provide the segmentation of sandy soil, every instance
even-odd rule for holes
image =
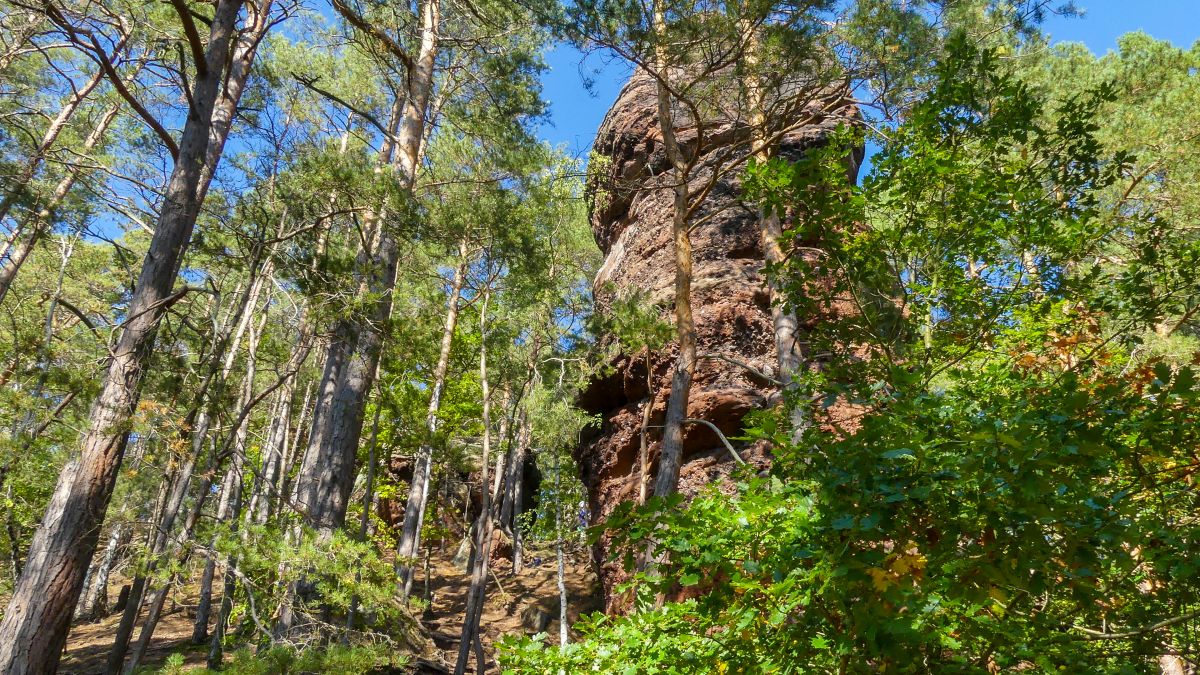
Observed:
[[[520,575],[512,575],[508,561],[502,560],[493,564],[494,575],[489,575],[488,595],[481,622],[489,672],[497,672],[492,644],[504,635],[532,632],[522,625],[521,615],[528,606],[540,603],[552,603],[558,594],[553,550],[528,551],[526,558],[529,563]],[[470,581],[469,575],[453,565],[448,554],[438,554],[430,559],[429,586],[433,602],[420,618],[431,637],[434,648],[423,656],[428,666],[417,672],[438,672],[438,665],[452,669],[457,653],[463,611]],[[189,585],[176,591],[168,606],[171,611],[162,618],[144,662],[149,670],[157,669],[172,653],[182,653],[189,668],[203,669],[207,647],[190,644],[196,587]],[[98,621],[73,625],[59,672],[71,675],[101,675],[121,615],[114,614]],[[600,609],[602,602],[596,578],[584,550],[570,555],[566,576],[569,598],[568,608],[569,620],[573,622],[582,614]],[[424,571],[419,569],[413,594],[423,595],[425,591]],[[558,634],[558,622],[556,617],[545,630],[555,639]],[[110,589],[114,598],[124,580],[114,579]],[[474,672],[474,658],[467,672]]]
[[[163,616],[158,625],[144,661],[148,666],[159,666],[171,654],[177,652],[183,653],[188,666],[203,667],[208,646],[190,645],[192,630],[192,615],[189,611],[195,606],[195,587],[186,587],[174,594],[167,604],[168,613]],[[112,614],[99,621],[74,624],[68,637],[67,650],[60,664],[59,673],[67,675],[102,675],[115,632],[120,619],[120,614]],[[114,594],[125,580],[115,580],[110,589]],[[133,635],[135,641],[145,612],[139,618],[138,628]]]

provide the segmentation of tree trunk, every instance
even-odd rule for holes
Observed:
[[[361,541],[366,541],[369,532],[370,518],[374,492],[374,484],[377,459],[377,447],[380,416],[382,408],[381,401],[377,401],[370,434],[368,460],[365,486],[358,538]],[[346,632],[353,631],[359,600],[358,595],[352,597],[346,621]],[[356,580],[360,580],[361,576],[356,572]]]
[[[375,295],[376,299],[366,316],[348,316],[337,320],[327,350],[306,451],[296,480],[295,498],[307,525],[326,538],[343,525],[355,473],[354,468],[364,420],[366,398],[373,385],[391,311],[391,298],[397,267],[397,242],[387,222],[385,203],[370,219],[368,240],[359,247],[354,266],[358,287],[355,296]],[[378,177],[395,155],[394,131],[401,125],[402,104],[398,99],[393,104],[388,126],[390,132],[380,148],[375,170]]]
[[[510,388],[506,382],[502,387],[501,408],[501,417],[497,437],[502,446],[501,450],[497,454],[491,491],[491,500],[494,510],[502,503],[501,491],[504,487],[504,481],[507,476],[507,463],[512,453],[512,443],[509,437],[509,429],[510,417],[507,412],[512,402],[512,394]],[[502,530],[506,526],[502,523],[497,523]]]
[[[483,425],[480,490],[481,494],[481,510],[475,528],[476,540],[473,547],[472,560],[472,575],[465,610],[455,674],[464,675],[472,648],[479,642],[479,624],[485,598],[492,532],[492,521],[488,475],[490,459],[490,395],[488,375],[486,340],[487,336],[486,323],[490,289],[484,288],[480,317],[480,367]],[[485,666],[482,650],[477,648],[477,660],[476,673],[485,673]]]
[[[234,438],[233,452],[230,466],[221,484],[221,495],[216,516],[217,527],[228,522],[233,522],[235,529],[240,510],[249,417],[245,417],[233,432]],[[211,608],[212,583],[215,572],[215,556],[209,555],[206,560],[201,582],[192,638],[193,644],[204,644],[208,639],[208,626]],[[254,396],[254,381],[256,373],[256,354],[269,312],[270,296],[268,292],[258,325],[251,330],[247,353],[246,371],[237,409],[242,410]],[[215,549],[215,536],[210,548]]]
[[[147,580],[144,574],[139,574],[133,580],[114,639],[114,645],[110,650],[105,669],[106,675],[115,675],[121,672],[129,642],[144,598],[145,586]]]
[[[649,427],[655,400],[655,394],[650,349],[647,345],[645,352],[645,360],[647,387],[647,400],[642,415],[639,437],[639,504],[645,504],[647,497],[647,492],[649,484]]]
[[[27,227],[23,222],[14,233],[15,248],[11,251],[9,256],[0,267],[0,303],[2,303],[20,269],[50,226],[54,209],[60,204],[74,185],[82,169],[77,166],[71,166],[65,175],[56,186],[49,199],[34,216],[28,234],[23,238],[19,237]],[[94,150],[119,112],[119,106],[114,105],[109,107],[85,140],[80,152],[85,155]]]
[[[507,498],[505,506],[502,510],[502,517],[506,516],[510,524],[513,542],[512,563],[512,574],[519,574],[523,568],[523,545],[524,541],[519,519],[522,512],[525,498],[524,491],[524,470],[531,440],[531,428],[527,415],[523,413],[521,419],[521,428],[518,435],[518,441],[514,450],[513,462],[510,467],[509,480],[510,489],[506,492]]]
[[[426,422],[427,440],[420,447],[415,461],[397,549],[397,571],[402,594],[406,598],[411,591],[413,579],[413,563],[420,552],[420,533],[427,504],[432,466],[432,438],[437,428],[439,409],[449,363],[451,348],[458,317],[460,296],[465,280],[467,261],[466,243],[460,245],[460,262],[453,279],[444,322],[438,361],[434,370]]]
[[[278,482],[289,435],[290,421],[290,410],[295,389],[296,377],[291,377],[279,390],[270,418],[271,419],[266,440],[262,448],[262,463],[255,477],[254,486],[245,514],[246,525],[265,525],[269,520],[272,512],[273,492]]]
[[[560,647],[565,647],[568,642],[568,597],[565,579],[564,536],[562,522],[561,473],[561,459],[556,458],[555,469],[555,521],[556,543],[557,573],[556,577],[559,594],[559,602],[560,622],[559,631]]]
[[[795,378],[802,372],[804,357],[798,318],[791,307],[779,281],[779,274],[788,257],[780,244],[783,230],[779,212],[759,206],[760,240],[765,263],[777,360],[777,380],[782,383],[785,396],[796,388]],[[751,137],[751,155],[758,162],[764,164],[772,158],[775,149],[770,145],[764,102],[765,93],[761,70],[761,38],[759,25],[750,21],[742,21],[740,27],[746,46],[742,65],[743,71],[740,80],[745,88]],[[797,438],[807,428],[807,418],[804,408],[793,401],[784,401],[790,408],[793,433]]]
[[[398,248],[394,233],[380,223],[377,248],[370,255],[371,278],[368,287],[379,299],[373,309],[372,325],[360,326],[350,320],[340,321],[330,346],[304,464],[298,483],[297,496],[309,524],[325,534],[342,525],[345,516],[357,445],[362,431],[365,394],[371,388],[389,314],[398,258]],[[394,148],[401,189],[410,195],[420,166],[421,146],[427,122],[430,95],[432,90],[440,20],[440,0],[425,0],[421,8],[420,47],[411,69],[399,119],[399,129]],[[406,585],[411,583],[411,565],[408,569]],[[413,557],[417,549],[415,545],[408,557]],[[386,153],[390,162],[390,147]]]
[[[236,529],[242,506],[242,487],[248,420],[244,420],[238,429],[233,463],[226,477],[218,510],[218,521],[230,523]],[[210,643],[207,664],[210,669],[219,669],[223,656],[222,650],[225,630],[233,604],[233,596],[236,591],[236,578],[233,569],[237,564],[237,557],[231,557],[228,561],[223,583],[222,598]],[[200,644],[198,637],[207,631],[207,615],[202,624],[199,609],[193,634],[193,642]],[[249,364],[244,398],[248,401],[253,391],[253,365]],[[215,565],[215,543],[206,561],[205,573],[208,574],[209,565]],[[211,574],[207,598],[211,604]]]
[[[302,442],[307,440],[304,436],[305,429],[308,428],[308,422],[312,414],[314,399],[313,395],[314,384],[311,380],[305,388],[305,393],[291,440],[286,448],[282,459],[280,472],[275,492],[275,505],[272,510],[276,512],[281,512],[291,490],[289,482],[289,476],[294,465],[296,452]]]
[[[206,186],[201,184],[207,157],[214,144],[210,142],[216,105],[242,0],[218,0],[210,27],[205,69],[195,75],[190,110],[182,135],[178,160],[166,189],[162,210],[117,342],[92,411],[79,458],[64,467],[41,525],[32,541],[27,564],[0,624],[0,671],[13,675],[29,675],[55,672],[65,642],[71,614],[81,591],[83,573],[95,550],[99,531],[128,439],[128,424],[137,405],[142,371],[151,353],[159,318],[182,295],[171,291],[177,271],[192,233]]]
[[[213,555],[206,556],[201,578],[199,594],[191,639],[192,644],[199,645],[207,643],[209,639],[208,626],[211,610],[212,587],[216,569],[216,561]]]
[[[264,308],[257,325],[251,327],[247,347],[246,372],[236,408],[240,413],[222,452],[210,459],[206,476],[218,471],[226,455],[230,455],[230,466],[221,482],[220,497],[216,518],[218,525],[230,521],[236,526],[240,509],[246,448],[248,434],[249,414],[258,399],[254,395],[254,383],[256,372],[256,354],[266,322],[270,315],[267,310],[270,300],[270,292],[264,298]],[[125,672],[130,675],[135,671],[145,655],[161,614],[161,609],[167,595],[176,583],[176,578],[167,581],[155,596],[135,649]],[[172,543],[170,558],[190,539],[209,492],[206,479],[181,534]],[[193,632],[193,641],[203,643],[207,637],[196,640],[197,631],[207,632],[208,616],[211,604],[211,574],[208,570],[208,564],[215,564],[214,558],[210,555],[206,563],[206,575],[209,580],[208,586],[201,588],[200,604]],[[255,281],[249,306],[253,310],[257,305],[257,297],[264,285],[263,280],[271,274],[269,262],[263,274]],[[228,369],[238,351],[236,346],[227,353],[227,369],[221,374],[224,379],[228,374]],[[247,312],[242,316],[251,317],[253,312]]]
[[[252,278],[244,292],[231,308],[227,320],[218,322],[212,351],[209,355],[209,370],[197,393],[197,402],[185,418],[184,429],[190,429],[191,452],[186,456],[164,501],[158,525],[150,544],[150,564],[146,574],[152,574],[163,560],[175,522],[179,515],[211,424],[211,413],[209,409],[220,397],[210,392],[214,386],[220,391],[231,372],[266,277],[270,274],[269,262],[262,274]],[[131,616],[127,612],[118,628],[109,657],[108,671],[111,675],[120,672],[133,630],[136,613]],[[134,605],[139,605],[144,599],[141,594],[146,584],[141,584],[131,594]],[[235,323],[231,330],[227,325],[230,321]],[[208,495],[200,495],[201,500]]]
[[[107,589],[109,577],[126,532],[126,524],[119,522],[112,527],[103,555],[97,563],[91,577],[84,599],[80,604],[77,616],[83,620],[94,620],[101,618],[107,614]]]
[[[675,315],[679,346],[679,354],[672,380],[665,420],[662,447],[654,492],[654,496],[665,496],[675,492],[682,460],[684,422],[686,418],[691,385],[696,363],[696,335],[691,306],[692,249],[687,217],[689,205],[688,168],[676,140],[670,97],[665,81],[669,76],[665,47],[658,45],[656,58],[659,78],[657,82],[657,101],[659,124],[667,154],[672,164],[673,200],[672,231],[676,264],[675,283]],[[661,0],[656,0],[654,8],[656,32],[661,34],[665,29],[665,17]]]

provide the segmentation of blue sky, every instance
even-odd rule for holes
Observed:
[[[577,155],[586,153],[604,114],[615,99],[630,70],[624,64],[607,62],[601,53],[584,58],[576,49],[563,45],[548,54],[549,71],[543,78],[544,95],[551,105],[551,124],[542,127],[541,136],[555,145],[565,144],[567,151]],[[1170,41],[1186,48],[1200,39],[1200,0],[1076,0],[1076,5],[1086,13],[1082,18],[1049,17],[1043,28],[1055,42],[1065,41],[1082,42],[1095,53],[1103,53],[1115,48],[1118,36],[1128,32],[1141,30],[1156,38]],[[591,92],[584,84],[584,77],[592,79]]]

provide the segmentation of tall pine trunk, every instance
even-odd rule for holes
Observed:
[[[390,314],[399,250],[395,231],[381,216],[376,222],[371,239],[377,243],[358,267],[365,275],[365,287],[376,299],[367,318],[351,317],[338,321],[328,348],[326,364],[318,390],[308,445],[296,484],[295,494],[307,523],[325,537],[344,523],[354,471],[354,463],[363,425],[366,394],[372,388]],[[383,152],[383,164],[394,163],[401,192],[410,199],[420,165],[423,136],[425,132],[439,40],[441,0],[425,0],[420,9],[419,52],[410,62],[406,90],[397,104],[401,107],[395,143]],[[282,609],[277,632],[286,634],[293,619],[290,609]]]
[[[672,379],[664,426],[662,447],[654,491],[654,496],[664,496],[675,492],[681,467],[684,435],[683,426],[686,418],[692,380],[696,364],[696,334],[691,305],[692,249],[688,220],[689,198],[689,168],[676,139],[670,92],[666,83],[670,75],[665,48],[660,42],[656,48],[656,66],[658,73],[656,80],[658,121],[668,159],[672,164],[673,202],[672,233],[675,257],[675,314],[679,353]],[[654,29],[661,39],[665,32],[665,13],[662,0],[654,0]],[[697,148],[702,146],[702,138],[697,138]]]
[[[95,550],[102,522],[128,440],[128,426],[137,404],[143,370],[151,354],[159,318],[182,295],[171,290],[217,160],[224,138],[210,139],[237,19],[242,9],[243,0],[218,0],[211,23],[204,67],[197,69],[178,157],[164,195],[163,206],[127,312],[124,327],[114,349],[97,398],[93,406],[79,458],[64,466],[41,525],[31,543],[27,564],[0,623],[0,671],[12,675],[37,675],[56,672],[74,606],[81,592],[84,573]],[[212,155],[212,169],[204,171]]]

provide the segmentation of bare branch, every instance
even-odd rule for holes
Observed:
[[[401,61],[410,77],[415,67],[412,58],[402,46],[371,22],[367,20],[350,7],[344,0],[332,0],[332,6],[350,25],[376,40],[391,54]]]
[[[191,50],[192,57],[198,78],[206,77],[208,73],[208,65],[203,44],[185,0],[170,0],[170,4],[174,7],[181,21],[187,41]]]
[[[712,430],[718,437],[722,443],[738,464],[747,465],[746,461],[740,456],[719,428],[712,423],[706,420],[693,418],[688,418],[683,420],[683,424],[700,424],[705,426]]]

